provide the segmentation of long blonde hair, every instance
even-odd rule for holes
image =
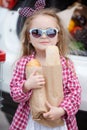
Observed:
[[[31,16],[27,18],[24,24],[22,31],[20,35],[20,39],[22,44],[22,56],[24,56],[32,54],[32,52],[35,52],[35,50],[31,43],[28,41],[30,41],[29,39],[29,35],[28,31],[32,23],[32,20],[38,16],[39,15],[43,15],[41,16],[46,15],[53,17],[55,20],[56,18],[57,23],[60,28],[59,35],[58,34],[59,39],[59,43],[58,41],[57,45],[59,49],[60,55],[62,56],[66,56],[67,48],[67,43],[68,45],[67,40],[67,36],[65,31],[63,27],[60,19],[57,14],[57,11],[55,9],[47,8],[45,9],[43,9],[39,11],[37,11]]]

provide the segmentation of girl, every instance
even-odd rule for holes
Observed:
[[[78,79],[75,73],[73,64],[70,59],[69,60],[66,56],[66,41],[65,39],[66,37],[64,33],[64,30],[61,24],[60,20],[56,14],[56,11],[52,9],[43,9],[36,11],[35,10],[32,16],[30,12],[26,11],[26,7],[25,10],[23,8],[21,15],[26,16],[27,16],[21,35],[21,39],[23,47],[22,56],[18,61],[14,70],[13,76],[11,81],[10,83],[11,95],[14,101],[19,103],[19,105],[14,117],[11,125],[9,129],[10,130],[78,130],[75,115],[79,109],[81,97],[81,89],[79,84]],[[43,117],[50,121],[51,120],[55,120],[61,118],[63,118],[65,122],[64,126],[59,126],[54,128],[50,128],[42,125],[34,121],[33,120],[30,113],[30,108],[29,104],[30,98],[32,94],[33,89],[37,89],[43,87],[44,87],[45,81],[44,76],[42,75],[36,75],[36,72],[33,72],[27,80],[26,78],[25,71],[25,67],[28,62],[33,58],[35,58],[39,60],[42,65],[44,65],[45,59],[45,50],[48,45],[56,45],[59,49],[60,57],[61,61],[63,78],[62,80],[63,82],[64,98],[60,105],[57,107],[51,106],[51,104],[47,103],[46,105],[48,106],[49,110],[48,112],[43,114]]]

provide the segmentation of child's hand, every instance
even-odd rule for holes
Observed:
[[[47,119],[48,120],[56,120],[60,118],[61,118],[61,115],[62,117],[65,113],[64,109],[60,107],[56,107],[52,106],[47,102],[46,103],[47,108],[48,106],[49,111],[48,112],[43,114],[43,117]]]
[[[45,82],[44,76],[40,74],[37,74],[37,71],[34,71],[25,82],[24,86],[27,91],[31,90],[29,89],[33,89],[42,88],[44,86]]]

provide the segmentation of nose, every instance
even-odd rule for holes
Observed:
[[[43,32],[41,37],[46,38],[47,36],[45,32]]]

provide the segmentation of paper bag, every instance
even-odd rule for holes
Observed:
[[[42,66],[43,67],[37,66],[39,67],[34,66],[29,69],[28,68],[27,66],[26,69],[27,76],[29,76],[28,74],[32,72],[35,69],[40,73],[44,75],[46,82],[45,86],[39,89],[37,89],[33,90],[33,93],[30,100],[30,105],[32,117],[34,120],[46,126],[50,127],[54,127],[62,125],[64,125],[64,121],[61,119],[60,119],[53,121],[46,120],[43,116],[43,112],[44,113],[49,111],[45,104],[47,100],[51,105],[56,106],[58,106],[61,102],[63,100],[63,96],[62,79],[62,72],[60,62],[59,60],[58,63],[56,63],[50,62],[50,61],[48,53],[46,52],[47,59],[46,60],[46,65]],[[57,59],[53,61],[57,62],[55,61],[58,59],[58,55],[57,54]],[[53,53],[52,50],[51,52]],[[48,60],[49,62],[47,62]]]

